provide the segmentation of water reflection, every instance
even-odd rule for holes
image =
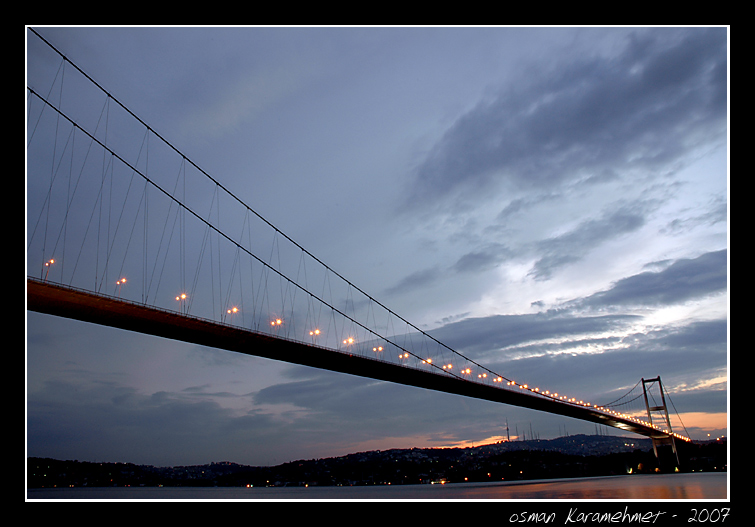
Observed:
[[[453,489],[454,498],[463,499],[487,499],[608,500],[632,500],[727,499],[727,483],[726,474],[704,474],[642,475],[545,481],[477,486],[473,485],[460,486]]]
[[[701,473],[697,474],[664,474],[620,476],[485,484],[469,483],[438,485],[410,485],[343,487],[232,488],[119,488],[28,489],[26,499],[118,500],[367,500],[617,500],[702,500],[727,498],[728,477],[726,473]]]

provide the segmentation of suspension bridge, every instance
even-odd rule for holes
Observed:
[[[31,33],[47,45],[50,58],[60,64],[54,76],[45,80],[45,86],[27,86],[27,262],[26,301],[28,310],[261,357],[502,403],[610,426],[652,438],[654,444],[689,440],[688,436],[673,431],[661,378],[641,379],[626,395],[608,404],[598,404],[512,379],[454,350],[400,316],[345,278],[256,212],[186,156],[31,28]]]

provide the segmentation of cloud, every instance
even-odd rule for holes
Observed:
[[[700,226],[711,226],[723,222],[727,222],[728,216],[728,204],[725,196],[718,196],[710,199],[707,207],[701,212],[695,215],[684,218],[675,218],[666,226],[666,230],[671,233],[676,234],[687,232],[692,230]]]
[[[529,314],[500,315],[466,318],[448,323],[432,331],[433,336],[451,348],[473,359],[490,358],[490,353],[508,348],[509,360],[524,355],[542,355],[540,344],[527,350],[521,347],[529,343],[546,342],[550,339],[561,339],[561,344],[547,343],[551,354],[560,347],[565,350],[576,348],[585,349],[595,344],[594,339],[613,334],[615,339],[622,338],[627,328],[639,322],[642,314],[633,314],[632,309],[639,307],[665,307],[727,291],[727,250],[708,252],[696,258],[661,263],[662,270],[644,272],[618,280],[609,289],[563,303],[551,310]],[[606,221],[591,221],[563,237],[572,239],[562,247],[565,255],[574,254],[574,258],[597,239],[615,235],[615,231],[630,230],[641,221],[638,217],[624,211],[618,211]],[[616,314],[596,316],[583,310],[603,310],[610,308]],[[487,258],[480,257],[475,263],[471,258],[468,265],[489,263]],[[609,340],[600,343],[601,348],[621,343]],[[560,240],[553,242],[552,254],[558,254]]]
[[[602,333],[624,327],[637,320],[633,315],[579,316],[565,315],[556,311],[549,311],[543,313],[515,315],[499,315],[467,319],[449,324],[429,332],[436,338],[453,349],[475,360],[485,357],[501,361],[517,358],[516,351],[500,351],[532,342],[551,339]]]
[[[67,459],[68,452],[77,451],[88,460],[126,461],[156,465],[162,460],[204,462],[217,445],[217,439],[228,420],[233,420],[232,412],[209,400],[186,400],[182,397],[164,391],[151,394],[142,394],[130,387],[112,383],[95,382],[87,386],[60,381],[48,381],[42,391],[28,394],[27,421],[28,449],[38,455]]]
[[[605,241],[613,240],[622,235],[635,231],[645,224],[645,219],[647,204],[640,202],[605,211],[599,218],[586,220],[572,230],[564,234],[543,240],[537,243],[537,252],[542,255],[535,263],[530,273],[537,281],[550,278],[554,270],[584,258],[589,252]]]
[[[617,56],[561,57],[554,67],[534,74],[530,71],[519,71],[515,82],[459,118],[447,131],[417,168],[413,197],[436,200],[451,196],[476,196],[502,181],[517,189],[552,187],[581,179],[615,177],[617,168],[664,173],[680,163],[696,146],[724,140],[726,130],[726,28],[693,28],[677,30],[652,29],[633,32]]]
[[[494,267],[498,265],[505,259],[515,254],[506,246],[498,243],[493,243],[484,246],[477,250],[465,254],[459,258],[452,268],[454,271],[466,273],[473,272],[480,272]]]
[[[432,266],[434,267],[419,270],[410,274],[391,287],[386,290],[385,293],[387,295],[399,293],[403,293],[424,287],[437,281],[442,275],[440,268],[437,266]]]
[[[491,241],[498,227],[494,226],[487,228],[488,234],[480,245],[463,254],[443,273],[437,265],[432,268],[418,271],[406,277],[388,291],[390,293],[400,292],[405,288],[421,288],[432,284],[442,278],[447,278],[451,273],[470,274],[479,274],[516,259],[534,257],[535,261],[528,275],[538,281],[549,280],[554,272],[568,265],[585,259],[603,243],[616,240],[645,226],[647,217],[658,204],[645,199],[628,203],[617,202],[610,205],[598,216],[583,221],[565,232],[539,240],[514,241],[513,247],[503,243]],[[524,204],[524,200],[516,200],[505,208],[495,221],[499,226],[506,222],[505,218],[519,210]]]
[[[680,410],[692,408],[701,411],[719,412],[724,410],[725,393],[718,393],[722,387],[717,385],[716,396],[702,405],[703,394],[711,394],[710,380],[719,379],[722,370],[726,371],[727,321],[723,319],[695,322],[673,327],[664,327],[636,332],[626,332],[631,328],[629,324],[611,324],[609,319],[597,320],[594,328],[599,329],[599,322],[605,325],[604,336],[581,336],[577,333],[555,332],[551,340],[524,340],[499,354],[498,364],[494,364],[496,354],[486,353],[486,365],[491,366],[499,373],[519,381],[558,391],[572,390],[592,398],[600,398],[603,403],[623,395],[640,379],[661,376],[666,387],[674,390],[674,399]],[[590,322],[578,316],[571,321],[574,328],[587,327]],[[690,389],[696,385],[707,387],[699,390]],[[514,361],[505,360],[504,356],[518,358]]]
[[[294,381],[278,383],[260,390],[254,398],[256,404],[275,405],[282,407],[295,407],[297,411],[288,412],[290,432],[301,438],[302,432],[313,443],[319,443],[319,448],[326,448],[334,454],[376,448],[395,448],[401,445],[414,446],[418,440],[437,446],[442,446],[471,437],[480,438],[493,434],[480,417],[490,414],[492,422],[497,411],[497,405],[484,401],[479,401],[440,392],[309,368],[295,366],[288,369]],[[390,430],[390,437],[385,437],[385,430]]]
[[[297,64],[298,67],[285,67],[281,65],[268,70],[247,72],[241,77],[232,79],[232,83],[216,88],[222,92],[212,98],[212,104],[190,107],[193,111],[184,115],[179,128],[193,134],[200,130],[203,137],[207,135],[217,137],[232,133],[239,133],[243,124],[255,119],[270,108],[281,104],[289,97],[297,92],[306,81],[307,73],[304,72],[303,64]]]
[[[651,306],[675,304],[726,291],[727,287],[727,249],[702,254],[695,259],[679,259],[660,272],[645,272],[618,280],[610,289],[592,295],[578,302],[585,306],[596,308],[623,306]]]

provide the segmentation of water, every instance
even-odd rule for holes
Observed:
[[[518,482],[437,484],[433,485],[395,485],[348,487],[229,488],[225,487],[177,488],[136,487],[132,488],[75,488],[27,489],[27,500],[261,500],[265,501],[288,500],[302,501],[313,500],[392,500],[589,500],[724,500],[728,498],[728,473],[698,473],[694,474],[663,474],[615,476],[553,480],[537,480]]]

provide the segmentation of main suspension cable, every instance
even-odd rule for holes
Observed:
[[[355,285],[314,255],[251,208],[233,193],[181,152],[171,143],[164,138],[105,89],[84,71],[75,64],[32,28],[28,28],[37,36],[75,68],[91,82],[134,118],[179,155],[183,157],[194,167],[240,204],[295,246],[303,251],[326,269],[377,305],[407,324],[411,328],[474,365],[490,373],[510,381],[512,380],[495,373],[485,366],[465,356],[441,342],[434,337],[396,313]],[[238,243],[224,235],[231,242],[238,245]]]

